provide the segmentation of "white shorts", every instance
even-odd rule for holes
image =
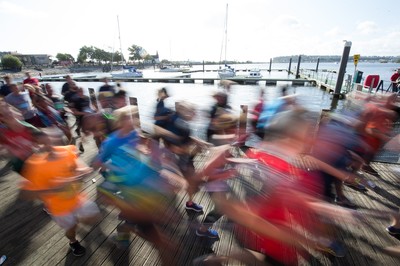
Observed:
[[[66,230],[68,230],[72,228],[79,223],[79,219],[91,218],[99,214],[101,212],[100,211],[98,207],[94,202],[90,201],[86,201],[82,206],[75,210],[73,212],[66,215],[60,216],[53,216],[52,214],[52,219],[61,227]]]

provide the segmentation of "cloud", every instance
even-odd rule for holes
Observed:
[[[325,32],[324,35],[328,37],[335,37],[339,35],[340,34],[340,30],[339,27],[335,27]]]
[[[360,46],[360,50],[364,50],[365,54],[372,55],[400,55],[400,31],[395,31],[382,36],[378,36],[372,39],[362,41],[356,44]]]
[[[30,9],[21,5],[17,5],[13,3],[6,1],[1,1],[0,4],[0,13],[16,16],[21,16],[25,17],[36,18],[40,17],[44,15],[43,13],[39,11],[39,13],[37,10],[33,11]]]
[[[296,17],[290,16],[280,16],[282,17],[278,17],[274,22],[275,25],[279,27],[283,27],[295,29],[302,27],[300,22]]]
[[[377,32],[377,28],[378,28],[375,22],[371,21],[365,21],[358,23],[357,28],[357,30],[362,34],[370,34],[376,32]]]

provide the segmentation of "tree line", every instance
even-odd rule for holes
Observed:
[[[59,61],[54,63],[66,62],[83,64],[87,63],[96,64],[118,64],[125,63],[129,60],[131,62],[140,64],[144,61],[152,61],[154,58],[150,55],[147,52],[144,48],[138,45],[133,44],[128,48],[129,54],[128,60],[124,58],[123,54],[119,51],[109,52],[97,47],[93,46],[82,46],[79,50],[79,52],[76,58],[70,54],[66,53],[59,53],[54,57]],[[1,57],[1,64],[4,69],[16,70],[20,70],[23,65],[20,59],[16,56],[10,54],[6,54]]]
[[[110,52],[104,50],[94,46],[82,46],[76,59],[69,54],[59,53],[56,56],[57,60],[62,61],[71,61],[76,62],[82,64],[90,62],[91,63],[100,64],[123,63],[127,61],[124,57],[122,53],[118,51]],[[128,48],[129,54],[129,60],[135,62],[140,62],[144,60],[152,60],[152,57],[148,54],[146,50],[140,46],[136,45],[133,45]]]

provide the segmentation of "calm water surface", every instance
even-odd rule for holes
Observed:
[[[165,104],[174,107],[174,102],[183,100],[188,101],[194,104],[198,114],[193,122],[193,128],[197,131],[203,131],[209,121],[206,118],[205,114],[214,102],[212,95],[219,89],[217,84],[211,85],[199,83],[192,84],[174,83],[144,83],[126,82],[121,84],[123,88],[127,91],[129,96],[137,98],[141,120],[151,123],[153,122],[152,118],[155,109],[157,90],[162,87],[166,86],[171,96]],[[279,96],[279,87],[286,84],[283,82],[278,82],[278,86],[238,85],[234,85],[229,96],[229,101],[234,111],[239,114],[240,110],[240,105],[246,105],[251,109],[257,102],[261,89],[265,89],[265,98],[267,102],[272,100]],[[296,93],[299,102],[310,110],[319,112],[320,110],[329,108],[331,103],[331,95],[320,89],[315,87],[291,87],[289,93]],[[360,62],[357,70],[364,71],[364,77],[369,74],[379,74],[384,81],[390,80],[390,77],[399,64],[388,63],[384,64],[380,63],[364,63]],[[268,72],[269,67],[269,63],[265,64],[252,64],[232,65],[235,69],[240,70],[236,75],[246,75],[245,71],[254,68],[260,68],[264,78],[294,78],[285,71],[274,71]],[[191,77],[217,77],[217,72],[210,71],[218,69],[219,65],[205,65],[206,72],[191,73]],[[151,78],[162,76],[167,77],[182,74],[180,73],[161,73],[152,69],[147,69],[143,71],[144,77]],[[88,95],[88,88],[93,88],[97,91],[102,84],[101,82],[78,82],[79,86],[83,87]],[[320,63],[319,70],[339,71],[339,64],[329,63]],[[272,63],[272,69],[287,69],[289,64],[277,63]],[[315,69],[317,63],[302,63],[300,68],[307,69]],[[60,92],[63,82],[51,82],[55,90]],[[355,69],[353,64],[349,63],[346,70],[347,74],[353,74]],[[297,63],[292,61],[292,70],[294,71]],[[75,78],[81,75],[92,75],[87,73],[82,74],[74,74]],[[193,69],[203,69],[203,66],[194,66]],[[104,73],[92,73],[99,76],[104,76]],[[338,104],[340,109],[341,103]]]

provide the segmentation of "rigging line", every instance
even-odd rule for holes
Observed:
[[[225,18],[223,32],[222,36],[223,36],[221,43],[220,57],[219,61],[221,64],[222,60],[222,56],[224,49],[225,48],[225,62],[226,60],[226,44],[225,45],[225,46],[224,48],[224,43],[226,43],[226,39],[228,38],[226,36],[227,32],[227,19],[226,20]],[[227,18],[227,7],[226,9],[226,18]]]
[[[227,32],[228,20],[228,3],[226,6],[226,15],[225,30],[225,65],[227,62],[226,63],[227,54],[227,36],[228,30]]]
[[[122,51],[122,44],[120,32],[119,16],[117,15],[118,31],[119,37],[120,49],[122,60],[125,64],[125,59],[123,54]]]

